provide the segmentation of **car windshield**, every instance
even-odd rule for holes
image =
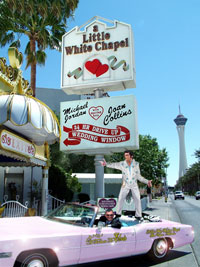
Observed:
[[[92,227],[92,225],[96,216],[97,208],[98,207],[91,206],[87,206],[79,204],[66,203],[61,206],[55,210],[46,215],[45,218],[63,223],[86,227]]]
[[[182,194],[182,191],[176,191],[175,194]]]

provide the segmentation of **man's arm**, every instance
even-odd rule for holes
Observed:
[[[137,161],[137,166],[136,164],[137,170],[137,178],[139,181],[148,185],[148,187],[152,187],[152,183],[150,182],[153,180],[149,180],[143,177],[140,173],[139,163]]]
[[[107,163],[105,160],[104,158],[104,160],[99,162],[102,164],[100,165],[105,166],[109,168],[114,168],[115,169],[122,170],[121,162],[113,163]]]
[[[99,222],[104,222],[105,224],[106,220],[106,218],[103,214],[99,219],[95,219],[94,224],[94,225],[98,225]]]

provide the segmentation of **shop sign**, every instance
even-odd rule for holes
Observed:
[[[62,102],[61,105],[61,135],[60,150],[70,153],[75,152],[77,153],[94,154],[94,155],[99,153],[108,154],[115,152],[125,151],[124,149],[139,149],[137,121],[137,111],[136,100],[133,95],[125,96],[109,97],[86,100]]]
[[[35,153],[35,149],[34,145],[30,142],[10,132],[6,130],[2,130],[0,136],[0,147],[4,149],[15,153],[21,155],[31,158],[32,157],[34,157]]]
[[[68,94],[84,94],[93,92],[94,88],[101,88],[105,91],[110,91],[123,90],[127,88],[136,88],[135,77],[135,67],[134,56],[133,37],[131,27],[131,25],[116,21],[112,21],[113,26],[109,26],[105,23],[97,19],[88,24],[81,30],[84,27],[75,27],[64,35],[62,41],[62,54],[61,77],[61,88]]]

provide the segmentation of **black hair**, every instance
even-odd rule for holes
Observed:
[[[109,208],[104,212],[106,213],[107,212],[111,212],[112,210],[112,212],[114,211],[110,208]]]
[[[131,150],[127,150],[123,152],[125,153],[123,154],[128,153],[130,153],[128,154],[132,157],[130,158],[133,158],[133,152]]]

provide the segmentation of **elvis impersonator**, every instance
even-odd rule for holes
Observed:
[[[104,161],[101,161],[101,165],[104,166],[111,168],[117,169],[122,171],[122,184],[121,189],[119,195],[117,207],[117,216],[120,217],[121,215],[122,210],[124,201],[130,190],[131,190],[132,194],[135,204],[135,218],[139,220],[142,218],[142,212],[140,196],[140,192],[137,184],[137,180],[148,185],[148,188],[152,186],[151,180],[148,180],[141,176],[140,172],[139,163],[134,160],[133,157],[133,152],[128,150],[124,152],[124,156],[125,160],[120,162],[114,163],[107,163],[104,158]]]

